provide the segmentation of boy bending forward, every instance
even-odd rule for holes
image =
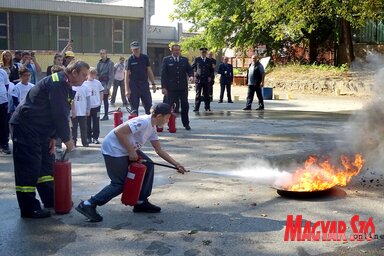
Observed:
[[[152,108],[152,114],[139,116],[125,122],[108,133],[103,142],[102,147],[102,152],[105,162],[108,175],[112,182],[89,199],[80,203],[75,209],[88,218],[91,222],[98,222],[103,220],[102,216],[96,211],[96,207],[104,205],[112,199],[122,193],[125,179],[127,174],[130,161],[137,161],[139,157],[147,161],[144,163],[147,168],[138,202],[133,208],[133,212],[138,212],[157,213],[161,211],[161,208],[150,203],[147,199],[151,194],[153,184],[154,172],[154,166],[150,163],[151,159],[140,150],[143,145],[148,141],[150,141],[157,154],[166,161],[173,165],[177,168],[178,172],[183,174],[188,171],[180,164],[176,161],[165,151],[161,148],[156,129],[156,126],[162,126],[168,122],[171,114],[171,107],[167,104],[161,103]]]

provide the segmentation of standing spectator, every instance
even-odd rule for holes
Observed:
[[[13,61],[14,64],[19,63],[21,62],[22,56],[22,51],[18,50],[16,52],[15,50]]]
[[[101,121],[108,120],[108,114],[109,104],[108,99],[109,95],[109,91],[114,81],[114,63],[107,57],[107,53],[106,49],[101,49],[100,51],[100,55],[101,59],[99,61],[97,65],[97,77],[98,79],[102,84],[104,88],[103,94],[104,110],[104,115]]]
[[[101,100],[103,96],[104,87],[102,85],[96,78],[97,73],[96,69],[92,67],[88,76],[88,80],[83,83],[89,88],[90,92],[90,114],[87,120],[87,125],[88,139],[89,143],[93,142],[93,143],[97,144],[101,143],[98,140],[100,133],[99,120],[100,122],[100,112]]]
[[[25,67],[21,67],[20,71],[19,72],[21,81],[15,85],[14,89],[11,92],[12,102],[13,106],[11,106],[11,111],[14,112],[14,111],[19,104],[24,100],[27,94],[34,85],[35,84],[30,83],[31,72]]]
[[[53,62],[53,65],[48,66],[46,72],[46,76],[48,76],[52,74],[53,73],[55,72],[52,72],[52,67],[55,66],[63,66],[63,57],[62,55],[57,53],[58,54],[55,54]]]
[[[192,65],[195,75],[196,88],[195,107],[193,111],[198,112],[200,107],[201,101],[201,96],[203,92],[203,96],[205,105],[205,111],[211,111],[210,107],[209,88],[209,84],[212,78],[212,73],[214,72],[212,63],[211,59],[207,58],[207,48],[204,47],[200,48],[201,56],[197,57],[194,61]]]
[[[254,54],[252,57],[252,62],[249,66],[247,73],[248,92],[246,106],[243,110],[251,110],[251,106],[253,101],[255,92],[256,92],[259,102],[258,101],[259,107],[255,110],[264,110],[264,104],[262,92],[262,89],[264,85],[265,71],[263,66],[259,61],[258,57]]]
[[[34,52],[23,52],[22,54],[22,58],[21,62],[22,66],[24,66],[30,70],[31,74],[31,78],[30,82],[33,84],[36,84],[36,77],[38,73],[41,73],[41,68],[36,59],[35,54]]]
[[[213,100],[213,86],[215,82],[214,80],[215,78],[215,71],[217,62],[216,59],[213,58],[213,53],[214,52],[210,51],[208,53],[208,58],[211,59],[212,63],[213,71],[211,77],[211,81],[209,83],[209,97],[211,103]]]
[[[220,99],[218,103],[222,103],[225,89],[227,90],[227,97],[228,103],[233,103],[232,99],[231,98],[231,87],[233,79],[233,67],[232,65],[228,63],[229,59],[228,57],[224,57],[224,62],[219,65],[218,72],[221,75],[220,80],[221,91],[220,92]]]
[[[71,63],[75,58],[75,55],[73,51],[66,51],[64,55],[63,63],[64,67],[68,66],[70,62]]]
[[[13,154],[16,188],[16,193],[22,218],[45,218],[51,216],[50,211],[41,208],[40,202],[36,198],[36,188],[38,192],[45,208],[53,207],[53,169],[55,146],[55,138],[60,137],[65,144],[68,151],[73,150],[74,146],[73,141],[70,136],[70,129],[68,119],[70,107],[71,86],[81,85],[86,80],[88,72],[89,65],[82,61],[77,61],[69,64],[66,68],[64,72],[55,73],[40,80],[37,85],[32,88],[25,99],[23,104],[19,105],[10,120],[13,144]]]
[[[127,60],[125,70],[126,68],[125,79],[126,95],[130,102],[132,111],[139,115],[138,108],[141,100],[146,114],[150,114],[150,110],[152,105],[152,98],[149,87],[148,77],[152,84],[152,89],[155,94],[156,90],[156,86],[153,73],[150,64],[149,59],[147,55],[141,53],[140,46],[137,41],[133,41],[130,46],[131,46],[132,54]]]
[[[87,125],[87,118],[90,113],[90,97],[91,93],[88,87],[84,83],[80,86],[72,86],[72,89],[75,93],[73,104],[72,113],[72,132],[74,144],[76,147],[77,138],[77,134],[78,126],[80,126],[80,132],[82,144],[85,148],[89,146],[88,138]]]
[[[114,82],[112,95],[111,100],[111,105],[114,105],[118,88],[120,87],[121,98],[124,106],[127,106],[128,104],[125,94],[124,75],[124,63],[125,59],[124,57],[120,57],[119,62],[114,65]]]
[[[19,64],[13,62],[12,57],[12,55],[10,51],[6,50],[7,51],[3,51],[1,55],[1,62],[0,67],[5,70],[9,77],[10,82],[14,82],[16,83],[20,80],[18,72],[19,72]]]
[[[181,48],[180,50],[180,45],[174,44],[171,48],[172,55],[164,57],[162,64],[161,79],[162,93],[167,96],[168,104],[172,106],[180,101],[181,101],[181,117],[183,125],[187,131],[191,129],[189,123],[189,118],[188,114],[189,110],[188,95],[188,78],[189,76],[191,81],[193,78],[193,71],[191,66],[187,58],[180,56]]]
[[[4,69],[0,69],[0,149],[2,153],[9,154],[11,153],[8,142],[9,140],[9,135],[8,114],[8,96],[9,80],[8,75]]]

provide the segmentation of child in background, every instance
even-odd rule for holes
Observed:
[[[84,83],[80,86],[72,86],[72,90],[76,93],[73,100],[72,117],[71,119],[73,127],[72,128],[72,134],[75,146],[76,146],[77,136],[77,129],[80,125],[80,132],[82,144],[84,147],[88,147],[89,143],[87,139],[87,117],[90,113],[90,90]]]
[[[12,101],[12,105],[13,105],[9,111],[15,112],[14,111],[16,108],[25,98],[30,89],[35,85],[31,83],[30,84],[31,72],[26,67],[22,66],[19,71],[20,78],[20,82],[15,85],[15,86],[11,92]]]
[[[87,123],[88,141],[90,143],[101,144],[98,140],[100,133],[100,128],[99,124],[100,120],[100,112],[101,100],[103,97],[103,92],[104,88],[99,80],[95,79],[97,71],[94,67],[90,67],[90,72],[88,76],[88,80],[83,83],[89,88],[90,94],[90,114],[87,119]]]

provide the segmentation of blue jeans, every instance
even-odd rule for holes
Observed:
[[[108,175],[111,180],[111,183],[105,187],[99,192],[96,195],[92,196],[89,200],[92,205],[96,205],[101,206],[105,204],[115,197],[119,195],[123,192],[123,188],[126,177],[128,172],[129,160],[128,156],[120,157],[112,157],[108,155],[103,155],[105,162]],[[151,194],[153,185],[154,175],[154,165],[147,162],[143,163],[147,168],[139,198],[140,202],[146,200]],[[141,151],[137,151],[139,157],[151,162],[151,159]]]

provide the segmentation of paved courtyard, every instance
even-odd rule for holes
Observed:
[[[162,207],[161,214],[133,214],[131,207],[122,205],[119,196],[98,210],[104,217],[104,222],[91,223],[74,210],[65,215],[54,215],[50,218],[41,220],[20,219],[15,193],[12,156],[0,155],[0,214],[1,218],[0,249],[2,255],[226,255],[384,255],[384,224],[383,170],[373,166],[372,162],[367,161],[363,168],[363,174],[355,178],[347,188],[338,188],[326,197],[302,200],[282,198],[271,186],[270,180],[282,170],[292,171],[292,165],[301,164],[309,154],[354,153],[345,134],[349,134],[356,124],[351,125],[350,120],[370,99],[342,96],[313,96],[277,92],[281,100],[267,100],[265,111],[244,111],[246,87],[234,87],[233,95],[239,96],[239,102],[218,104],[217,86],[214,101],[211,106],[212,112],[201,111],[197,113],[190,111],[191,131],[184,130],[178,116],[177,121],[177,132],[172,134],[165,130],[160,136],[162,146],[176,159],[185,165],[191,172],[184,175],[177,174],[174,170],[162,167],[155,167],[155,185],[150,201]],[[313,223],[317,221],[344,221],[347,225],[347,237],[353,233],[351,219],[355,215],[366,221],[372,216],[377,234],[383,237],[370,242],[334,241],[284,241],[287,215],[303,215],[303,219]],[[78,147],[70,156],[73,178],[73,200],[75,205],[97,192],[106,185],[108,181],[99,145],[92,144],[89,148]],[[113,120],[101,122],[102,138],[113,128]],[[157,162],[164,163],[148,145],[143,149]],[[162,98],[160,91],[153,94],[154,102],[160,102]],[[194,93],[190,90],[190,105],[192,110]],[[129,115],[125,111],[124,120]]]

